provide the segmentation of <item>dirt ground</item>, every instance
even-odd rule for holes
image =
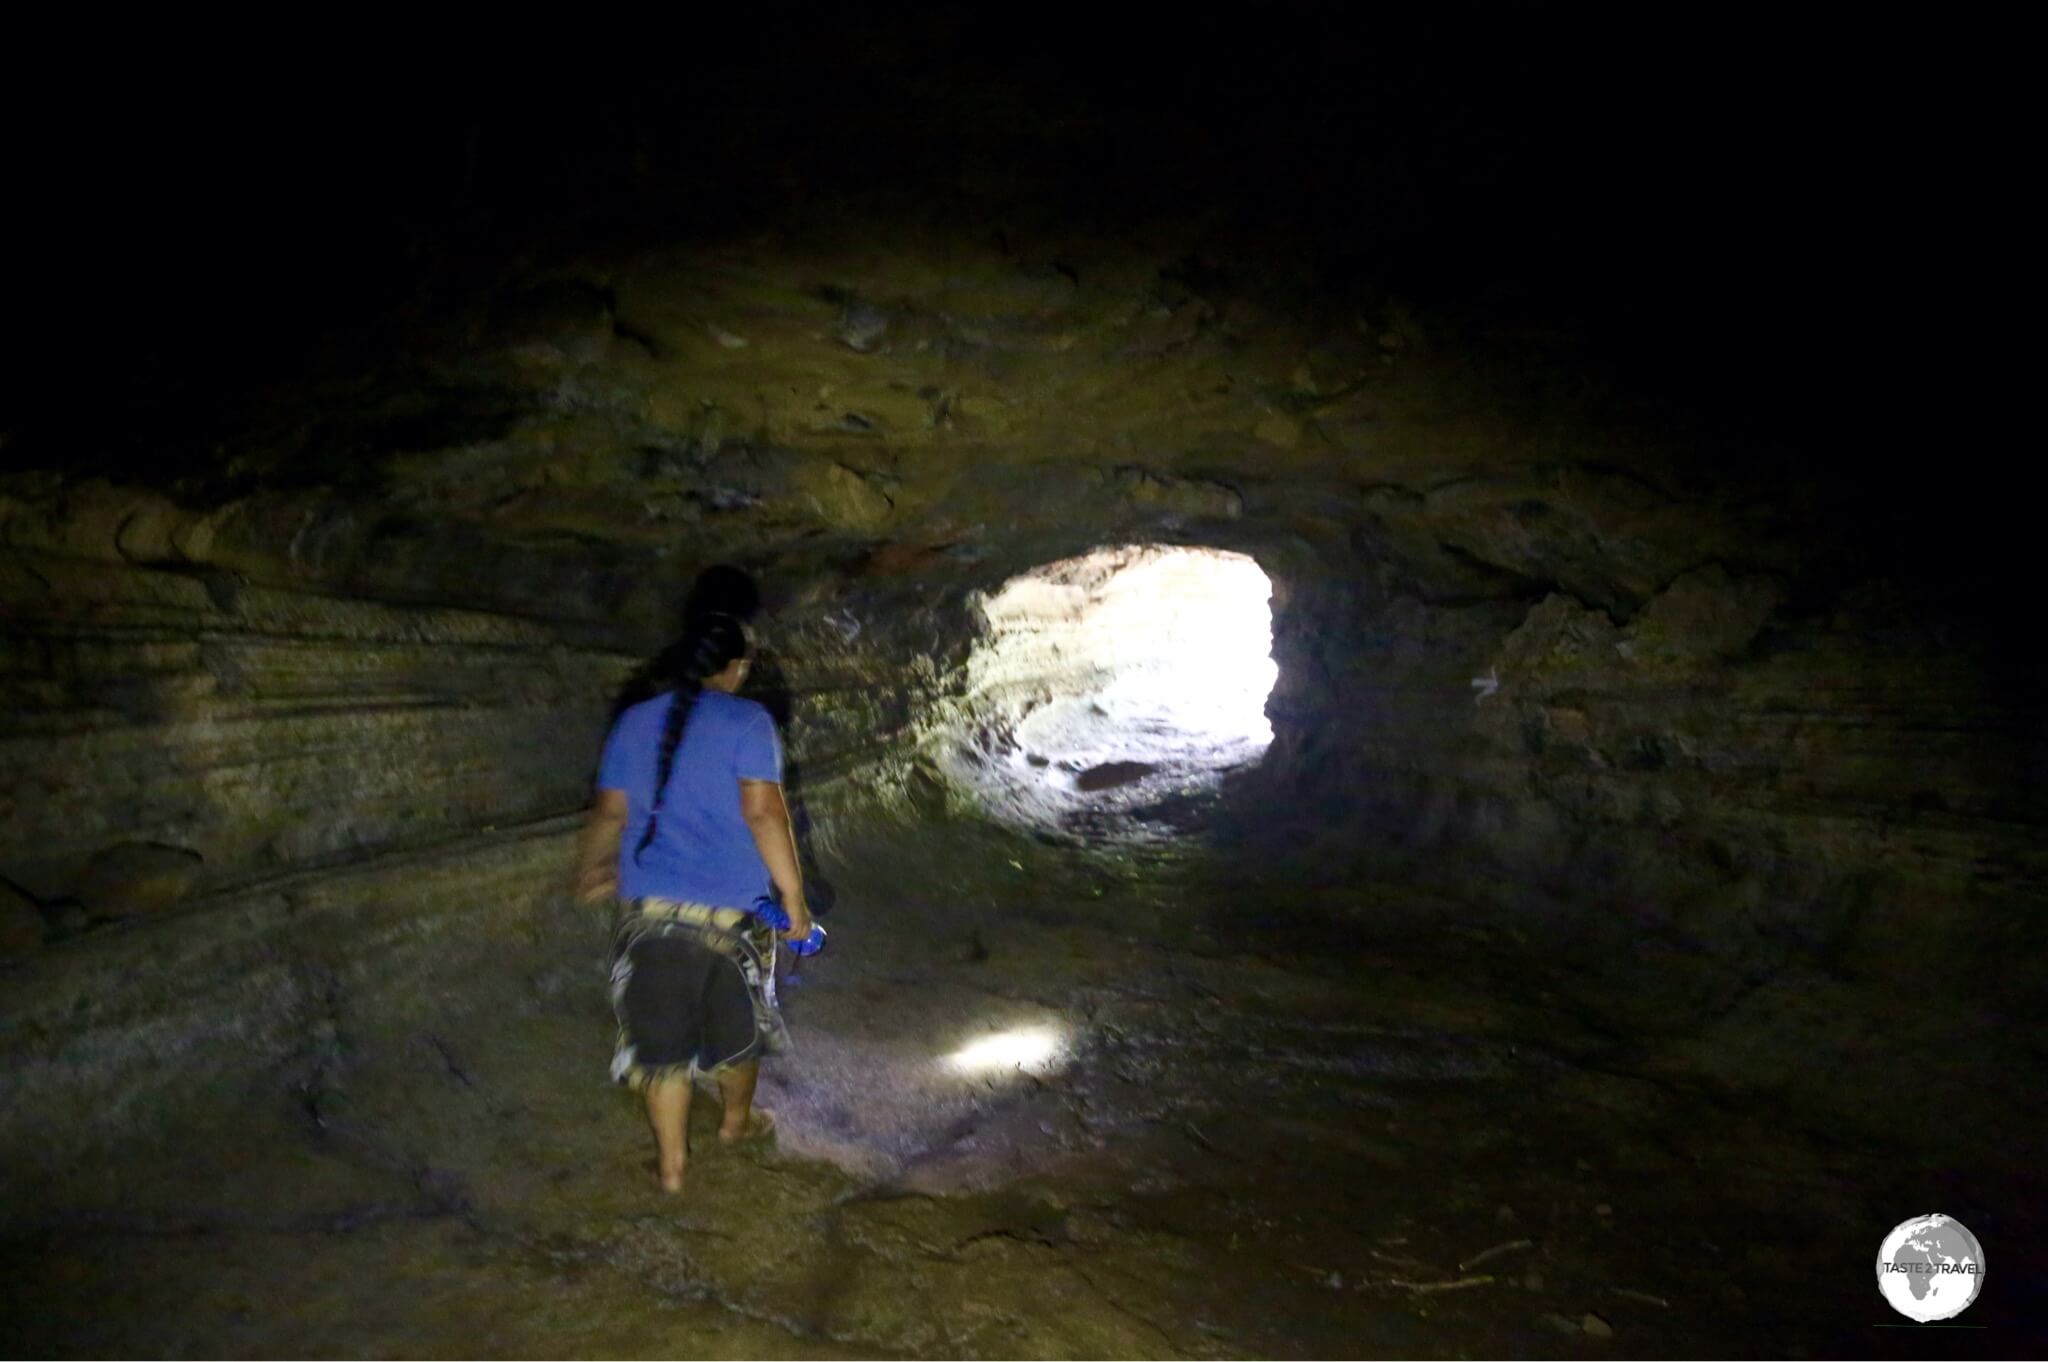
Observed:
[[[2039,1209],[1994,1177],[1927,1174],[1913,1148],[1842,1140],[1614,1053],[1558,1000],[1569,984],[1516,959],[1481,921],[1380,888],[1345,889],[1351,919],[1385,922],[1335,949],[1298,931],[1252,930],[1194,876],[1119,879],[1050,853],[992,879],[889,873],[912,849],[880,847],[865,871],[842,870],[827,951],[783,984],[795,1050],[770,1062],[761,1099],[781,1120],[774,1146],[719,1148],[712,1100],[696,1102],[687,1194],[660,1195],[637,1100],[606,1082],[611,1027],[601,988],[602,927],[564,910],[553,934],[460,986],[482,1001],[430,1033],[348,1025],[307,1067],[254,1081],[245,1098],[51,1189],[47,1207],[9,1215],[0,1346],[7,1354],[195,1356],[1313,1357],[2017,1355],[2040,1348]],[[1879,1239],[1898,1220],[1937,1209],[1960,1217],[1987,1247],[1985,1296],[1935,1341],[1884,1306],[1871,1270]],[[943,1058],[974,1039],[1016,1028],[1043,1028],[1063,1047],[1042,1072],[955,1072]]]

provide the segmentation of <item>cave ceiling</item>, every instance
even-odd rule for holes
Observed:
[[[1703,563],[1789,575],[1826,560],[1795,528],[1852,456],[1810,437],[1843,351],[1821,365],[1801,330],[1832,302],[1740,199],[1706,191],[1734,175],[1783,210],[1800,183],[1770,124],[1791,96],[1753,91],[1738,118],[1666,73],[1605,71],[1592,82],[1508,60],[1360,70],[1357,54],[1278,36],[1180,38],[1135,64],[1074,56],[1056,35],[1012,36],[983,64],[958,59],[960,32],[840,44],[817,33],[737,57],[665,93],[489,107],[444,90],[264,119],[200,93],[168,106],[165,130],[47,152],[70,207],[51,214],[53,260],[16,322],[43,336],[4,412],[8,507],[36,510],[110,486],[150,488],[190,515],[375,519],[617,561],[796,560],[902,568],[1135,537],[1345,543],[1404,588],[1438,601],[1562,592],[1621,616]],[[172,205],[140,239],[118,220],[138,194]],[[166,157],[180,130],[206,133],[211,156]]]

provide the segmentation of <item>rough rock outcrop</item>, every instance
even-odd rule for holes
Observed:
[[[603,692],[631,661],[567,638],[547,624],[486,612],[350,601],[318,588],[257,585],[231,574],[14,554],[1,581],[12,619],[6,731],[7,874],[39,897],[77,896],[94,910],[117,914],[165,905],[205,879],[220,886],[559,811],[579,802],[602,719]]]

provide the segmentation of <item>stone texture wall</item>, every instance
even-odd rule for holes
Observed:
[[[0,1011],[0,1142],[15,1173],[27,1178],[173,1106],[336,1053],[343,1017],[406,1016],[462,1005],[466,962],[534,932],[539,912],[559,899],[570,852],[564,816],[584,804],[609,694],[635,662],[617,623],[536,616],[570,594],[536,593],[524,615],[506,609],[507,583],[479,580],[461,606],[458,581],[422,573],[398,599],[377,599],[369,558],[308,559],[304,539],[264,543],[265,506],[239,516],[185,512],[158,495],[100,485],[58,499],[9,499],[0,509],[8,550],[0,559],[0,805],[9,831],[0,858],[7,891],[6,1007]],[[303,504],[290,523],[318,525]],[[420,535],[414,559],[435,546]]]
[[[1352,576],[1308,574],[1279,619],[1275,746],[1249,804],[1295,811],[1277,823],[1251,816],[1251,836],[1317,873],[1426,886],[1499,904],[1556,965],[1573,971],[1579,1000],[1623,1036],[1758,1024],[1837,1056],[1846,1043],[1874,1068],[1926,1046],[1984,1037],[2039,1006],[2048,883],[2048,800],[2028,775],[2048,759],[2043,667],[2028,651],[1965,628],[1906,581],[1871,579],[1812,600],[1788,602],[1780,578],[1705,563],[1634,600],[1615,594],[1607,607],[1549,584],[1488,598],[1430,589],[1367,558]],[[1894,1005],[1908,996],[1928,1001],[1928,1017]]]
[[[180,886],[187,895],[323,863],[336,863],[564,811],[582,802],[603,716],[598,698],[630,667],[630,656],[566,641],[546,624],[482,611],[398,606],[328,596],[316,582],[297,587],[260,586],[221,572],[208,574],[17,553],[0,565],[11,626],[6,637],[4,763],[8,879],[46,903],[75,899],[88,916],[131,916],[166,896],[132,892],[115,862],[168,865],[189,861]]]

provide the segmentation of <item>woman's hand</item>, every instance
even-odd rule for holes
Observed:
[[[606,862],[584,867],[579,874],[574,895],[579,903],[592,906],[599,905],[617,896],[617,875],[615,866]]]
[[[777,782],[743,779],[739,781],[741,811],[772,883],[780,896],[791,925],[780,934],[784,941],[798,941],[808,936],[813,926],[805,899],[793,832],[782,787]]]
[[[782,940],[792,942],[800,941],[809,936],[813,927],[811,915],[806,904],[800,899],[783,906],[790,921],[790,926],[779,934]]]
[[[595,906],[617,896],[618,860],[623,828],[629,808],[624,791],[600,789],[597,793],[579,838],[574,896],[579,903]]]

